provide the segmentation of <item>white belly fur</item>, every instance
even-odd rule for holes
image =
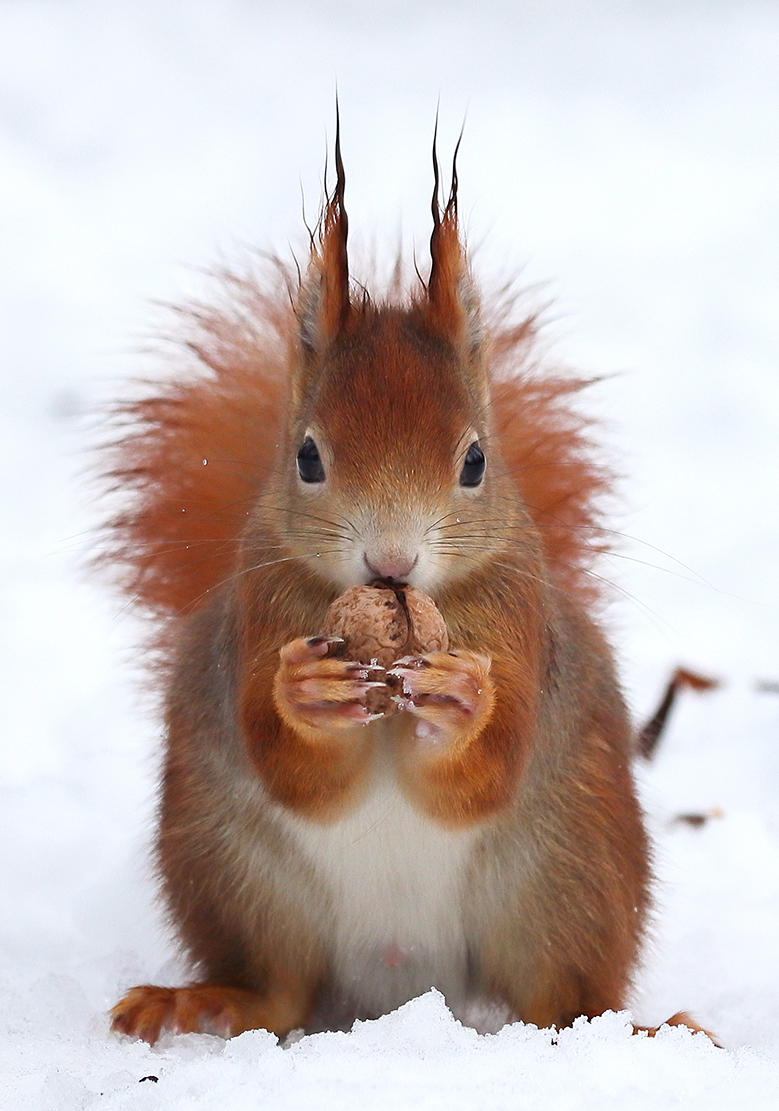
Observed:
[[[415,809],[400,792],[391,768],[378,769],[370,792],[358,809],[330,827],[286,815],[285,825],[298,842],[327,891],[332,913],[332,939],[325,939],[338,993],[366,1015],[384,1013],[435,985],[454,1003],[466,994],[467,950],[462,909],[464,877],[478,830],[451,831],[441,827]]]

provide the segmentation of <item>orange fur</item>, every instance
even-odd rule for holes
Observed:
[[[191,960],[198,982],[184,989],[136,988],[113,1010],[114,1029],[155,1040],[162,1028],[239,1030],[258,1024],[281,1033],[313,1012],[354,1016],[380,1014],[434,983],[452,1000],[496,996],[527,1022],[559,1023],[624,1005],[648,906],[649,852],[630,773],[631,733],[610,650],[596,625],[588,561],[602,543],[597,507],[611,480],[596,460],[588,423],[569,403],[583,382],[545,373],[533,362],[534,320],[487,329],[458,229],[456,173],[444,211],[439,210],[437,161],[430,279],[406,299],[378,304],[350,289],[343,168],[336,133],[337,186],[325,206],[306,275],[288,305],[289,278],[278,264],[276,293],[251,278],[225,278],[227,306],[182,315],[191,371],[121,411],[129,426],[111,453],[112,480],[126,495],[110,529],[109,553],[132,597],[157,616],[167,659],[166,748],[156,861],[171,920]],[[369,715],[365,666],[332,656],[320,633],[328,607],[343,589],[378,578],[428,590],[446,622],[451,650],[395,663],[404,694],[392,713]]]
[[[294,316],[285,293],[284,275],[276,268],[282,288],[269,293],[255,277],[222,276],[223,308],[195,306],[177,315],[181,334],[175,338],[179,361],[184,355],[190,374],[155,384],[151,394],[118,407],[114,419],[119,434],[108,450],[110,490],[121,491],[123,504],[109,525],[106,550],[99,562],[117,572],[121,586],[133,600],[160,618],[187,613],[208,601],[209,593],[233,573],[237,545],[251,509],[273,470],[284,408]]]
[[[595,557],[610,547],[601,523],[601,508],[604,497],[614,493],[614,476],[597,453],[592,438],[592,422],[572,406],[572,398],[590,383],[561,373],[540,375],[538,368],[522,366],[522,355],[527,356],[528,337],[522,329],[508,329],[496,337],[494,407],[505,463],[538,528],[546,557],[560,587],[590,606],[601,594],[600,582],[589,573]]]
[[[133,600],[160,618],[188,613],[208,601],[209,592],[228,579],[234,568],[236,549],[250,510],[272,475],[285,414],[288,377],[297,356],[293,340],[297,320],[287,292],[290,275],[275,267],[279,288],[268,294],[260,277],[223,277],[223,291],[233,299],[226,309],[205,314],[199,307],[181,311],[182,346],[189,372],[155,388],[148,396],[118,407],[116,424],[120,434],[109,451],[109,481],[124,503],[107,530],[103,566],[118,570],[121,586]],[[531,317],[518,326],[505,325],[490,334],[493,407],[504,463],[539,530],[548,564],[559,585],[589,605],[598,597],[598,586],[588,571],[596,555],[608,546],[601,528],[600,502],[613,488],[613,476],[596,455],[590,421],[570,403],[588,381],[559,373],[550,375],[534,362],[535,320]]]
[[[178,1033],[209,1033],[229,1037],[262,1027],[282,1036],[305,1023],[310,1014],[312,1003],[310,995],[301,991],[299,985],[287,986],[272,994],[273,1003],[269,1007],[267,995],[234,988],[214,985],[199,985],[187,988],[175,989],[146,985],[132,989],[111,1011],[113,1029],[120,1033],[132,1033],[152,1044],[157,1041],[163,1029]]]

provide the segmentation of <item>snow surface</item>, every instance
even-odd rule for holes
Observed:
[[[779,680],[777,575],[779,440],[779,7],[743,0],[570,3],[254,2],[245,0],[20,0],[0,6],[0,277],[2,508],[3,759],[0,786],[2,1108],[445,1108],[765,1108],[779,1104],[779,694],[757,690],[758,680]],[[309,215],[316,211],[336,80],[340,95],[352,239],[391,255],[399,237],[422,256],[429,231],[430,145],[436,101],[441,101],[441,151],[451,150],[467,110],[460,166],[461,196],[478,274],[547,284],[555,356],[584,370],[612,374],[591,396],[626,477],[615,527],[629,538],[602,570],[620,591],[609,620],[637,717],[649,711],[672,667],[681,661],[724,680],[712,696],[685,696],[656,762],[639,773],[657,844],[658,913],[632,1011],[650,1025],[685,1007],[718,1033],[727,1050],[675,1028],[652,1040],[630,1037],[626,1015],[609,1015],[560,1034],[513,1025],[487,1037],[456,1024],[434,992],[348,1034],[319,1034],[282,1049],[262,1031],[227,1042],[204,1036],[169,1038],[155,1049],[109,1036],[105,1012],[125,986],[183,975],[159,919],[145,865],[157,755],[156,725],[139,681],[136,621],[82,570],[99,512],[83,476],[101,425],[94,411],[143,365],[136,354],[157,320],[152,302],[175,300],[203,285],[197,269],[252,243],[288,254],[287,240],[302,244],[301,185]],[[677,814],[722,811],[697,830],[672,820]]]

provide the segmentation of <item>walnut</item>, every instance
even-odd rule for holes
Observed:
[[[368,664],[375,660],[380,666],[388,668],[402,656],[419,656],[434,651],[445,651],[448,647],[448,635],[443,619],[432,599],[420,590],[404,586],[393,587],[383,584],[361,585],[349,589],[333,602],[326,614],[323,635],[343,637],[345,642],[343,653],[346,658]]]
[[[373,662],[386,669],[403,656],[418,656],[437,651],[446,651],[448,647],[448,633],[442,616],[432,599],[422,591],[408,586],[392,587],[384,583],[352,587],[345,591],[328,609],[322,631],[322,635],[342,637],[345,642],[339,655],[369,665]],[[369,695],[368,706],[374,712],[391,712],[398,707],[390,701],[394,687],[390,679],[386,690],[376,689]],[[383,678],[382,673],[377,673],[376,678]]]

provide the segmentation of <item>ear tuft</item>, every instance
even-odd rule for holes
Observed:
[[[340,147],[340,118],[336,101],[336,134],[335,145],[336,183],[333,191],[326,199],[316,232],[312,235],[311,256],[307,275],[301,287],[297,310],[302,347],[310,355],[320,353],[332,343],[345,327],[350,313],[348,260],[347,249],[348,219],[344,205],[345,176]]]
[[[426,314],[433,327],[448,338],[453,345],[472,354],[481,346],[483,335],[478,294],[470,274],[466,256],[460,237],[457,202],[458,193],[457,156],[462,136],[462,132],[454,150],[450,194],[442,211],[440,203],[440,172],[437,154],[437,119],[433,142],[434,189],[432,202],[433,228],[430,242],[431,270],[427,288]]]

